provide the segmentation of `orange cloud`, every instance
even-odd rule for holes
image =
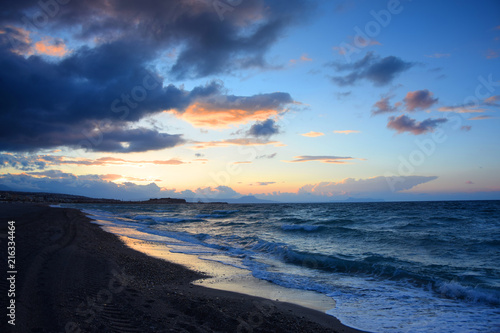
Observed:
[[[480,109],[474,106],[471,106],[466,105],[462,106],[447,106],[441,107],[437,110],[442,112],[446,112],[465,113],[482,113],[486,110],[484,109]]]
[[[5,26],[5,30],[0,30],[0,34],[4,34],[8,31],[11,32],[10,37],[16,40],[15,45],[16,43],[16,47],[11,51],[20,55],[31,55],[32,53],[30,45],[32,42],[30,35],[30,31],[22,28],[8,25],[10,26]]]
[[[107,175],[103,175],[100,177],[104,180],[109,181],[113,181],[119,179],[123,178],[122,177],[121,175],[115,174],[105,174]]]
[[[96,160],[85,159],[67,160],[62,160],[60,164],[75,164],[97,166],[122,165],[133,165],[137,164],[141,165],[143,164],[166,165],[178,165],[188,163],[177,159],[163,160],[154,160],[150,161],[144,160],[134,161],[111,157],[103,157]]]
[[[482,120],[494,118],[492,116],[488,115],[479,115],[481,116],[478,116],[474,117],[468,119],[470,120]]]
[[[287,146],[279,141],[264,141],[256,139],[246,138],[241,138],[239,139],[231,139],[218,141],[200,142],[192,142],[197,144],[191,148],[198,149],[202,149],[216,147],[241,146],[252,146],[273,145],[276,147]]]
[[[22,56],[30,56],[34,54],[41,54],[51,56],[62,57],[66,55],[69,51],[62,40],[47,36],[42,37],[42,39],[33,44],[33,39],[31,36],[31,31],[19,27],[11,26],[6,26],[4,30],[0,30],[0,34],[4,34],[7,33],[7,28],[11,33],[11,38],[15,39],[19,42],[16,48],[11,51]]]
[[[80,158],[70,158],[63,156],[39,155],[32,159],[36,162],[43,162],[49,165],[59,165],[66,164],[82,166],[106,166],[141,165],[145,164],[162,165],[177,165],[189,163],[190,162],[185,162],[178,159],[160,160],[139,160],[137,161],[111,157],[104,157],[96,159]]]
[[[305,54],[302,54],[300,58],[298,60],[296,59],[292,59],[291,58],[290,63],[295,64],[299,62],[299,61],[302,62],[309,62],[313,60],[312,58],[308,57],[308,55],[304,53]]]
[[[253,121],[263,121],[269,118],[269,117],[277,115],[280,111],[273,109],[260,109],[254,110],[236,109],[216,109],[210,103],[197,102],[187,108],[184,113],[176,112],[175,113],[178,117],[190,123],[196,127],[227,128],[231,125],[244,124]]]
[[[338,131],[333,131],[334,133],[339,134],[344,134],[348,135],[346,134],[360,133],[360,131],[354,130],[336,130]]]
[[[308,54],[303,54],[300,58],[301,61],[312,61],[312,58],[310,58],[306,55]]]
[[[286,112],[288,105],[297,104],[288,93],[280,92],[260,94],[249,96],[221,95],[220,94],[199,98],[184,110],[171,110],[176,116],[187,121],[196,127],[228,128],[231,125],[244,124],[253,121],[262,121]]]
[[[69,51],[66,49],[66,45],[64,43],[60,42],[55,42],[55,41],[48,38],[45,38],[45,39],[36,43],[35,44],[34,49],[36,53],[40,54],[44,54],[49,56],[62,57],[66,55]]]
[[[142,178],[132,177],[128,176],[124,176],[116,174],[105,174],[107,175],[102,175],[100,176],[102,180],[108,181],[112,181],[121,180],[131,182],[151,182],[155,181],[157,182],[161,181],[160,179]]]
[[[316,132],[312,131],[307,133],[302,134],[300,135],[307,137],[317,137],[322,136],[325,134],[321,132]]]
[[[351,160],[355,159],[351,157],[327,156],[311,156],[308,155],[304,156],[294,156],[295,160],[287,161],[284,162],[288,162],[292,163],[301,162],[318,161],[324,163],[340,164],[344,164],[349,163],[344,160]]]

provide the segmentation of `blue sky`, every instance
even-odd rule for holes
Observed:
[[[245,194],[276,201],[336,201],[350,198],[396,200],[500,199],[499,109],[500,103],[500,4],[496,1],[225,1],[89,1],[87,7],[51,0],[42,5],[26,1],[3,6],[0,18],[0,56],[5,69],[0,75],[5,104],[1,111],[0,184],[4,189],[55,192],[125,199],[141,199],[164,196],[209,199],[238,198]]]

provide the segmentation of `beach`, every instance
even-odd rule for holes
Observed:
[[[333,316],[293,304],[203,287],[191,283],[207,276],[174,263],[151,257],[127,247],[118,237],[103,230],[77,209],[55,208],[39,205],[21,203],[17,204],[0,204],[1,235],[7,234],[7,221],[15,221],[15,296],[6,301],[15,299],[15,326],[2,320],[1,332],[361,332],[343,325]],[[1,241],[2,260],[6,261],[7,239],[3,237]],[[2,279],[2,295],[11,287],[6,279]]]

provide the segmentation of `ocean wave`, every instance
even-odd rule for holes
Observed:
[[[324,229],[324,226],[318,225],[292,225],[286,224],[281,226],[281,229],[285,231],[301,231],[310,232],[317,231],[321,229]]]
[[[139,215],[130,216],[131,219],[137,221],[144,223],[150,224],[165,223],[171,223],[192,222],[197,222],[204,221],[202,218],[198,217],[193,218],[189,217],[178,217],[160,216],[156,215],[138,214]]]
[[[477,303],[484,303],[494,305],[500,305],[500,292],[492,290],[487,290],[477,287],[465,286],[455,281],[449,282],[443,282],[437,283],[436,287],[436,291],[443,296],[449,298],[464,300],[468,302]]]
[[[220,214],[198,214],[194,217],[199,218],[222,218],[226,217],[226,215]]]
[[[218,214],[233,214],[237,212],[239,212],[239,210],[215,210],[211,213]]]
[[[138,214],[136,215],[131,216],[129,217],[133,219],[134,220],[138,220],[153,219],[153,216],[152,215],[142,214]]]
[[[182,218],[174,217],[152,217],[153,220],[159,223],[163,222],[172,223],[191,222],[200,222],[204,220],[200,218],[192,218],[180,217]]]

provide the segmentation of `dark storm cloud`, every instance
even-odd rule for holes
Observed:
[[[259,121],[255,123],[255,124],[251,126],[247,133],[248,135],[256,137],[264,137],[268,138],[273,135],[279,133],[279,127],[275,122],[273,119],[267,119],[267,120],[260,122]]]
[[[136,58],[124,56],[123,63],[111,60],[127,47],[124,44],[119,47],[115,43],[114,47],[104,46],[91,50],[85,49],[75,53],[59,63],[50,63],[37,56],[32,56],[28,58],[8,52],[0,52],[0,62],[4,65],[0,82],[0,97],[4,104],[0,112],[0,150],[14,151],[65,146],[79,148],[83,144],[88,150],[118,152],[156,150],[171,147],[183,142],[181,135],[171,135],[141,128],[131,129],[130,124],[150,115],[166,110],[174,109],[181,112],[197,98],[220,94],[222,86],[215,82],[187,91],[171,85],[161,86],[161,78],[147,70]],[[89,140],[93,144],[88,145],[89,137],[103,136],[102,140]],[[119,142],[129,142],[130,146],[125,149]]]
[[[282,34],[289,25],[304,21],[314,6],[313,1],[285,0],[267,1],[263,0],[243,1],[236,5],[217,6],[215,1],[148,0],[144,1],[122,0],[99,1],[93,0],[84,2],[71,1],[64,5],[44,9],[34,1],[17,1],[4,5],[0,15],[4,22],[19,22],[23,19],[36,26],[41,14],[47,16],[46,23],[41,25],[47,30],[53,29],[76,28],[78,32],[75,36],[83,40],[90,40],[97,38],[107,41],[119,39],[126,40],[146,40],[154,43],[157,48],[182,46],[182,49],[170,71],[171,75],[179,79],[190,77],[203,77],[214,74],[227,72],[236,68],[266,67],[265,53]]]
[[[368,52],[363,58],[356,62],[352,63],[345,63],[333,62],[328,65],[335,68],[338,72],[348,71],[349,73],[343,76],[334,76],[331,78],[334,83],[340,86],[348,86],[356,84],[359,81],[364,79],[370,81],[376,86],[381,86],[389,84],[397,75],[411,68],[414,64],[410,62],[406,62],[401,59],[394,56],[383,57],[377,56],[372,52]]]
[[[264,54],[289,25],[295,23],[310,7],[310,2],[294,1],[245,1],[221,17],[211,1],[122,1],[112,0],[107,2],[93,0],[85,2],[71,1],[64,5],[57,2],[12,1],[4,4],[0,10],[0,61],[2,68],[0,75],[0,98],[3,104],[0,110],[0,151],[26,151],[63,146],[75,148],[82,147],[92,151],[135,152],[168,148],[184,142],[181,135],[162,133],[156,130],[133,127],[134,123],[150,115],[167,110],[174,110],[181,113],[199,99],[213,97],[220,101],[226,99],[222,84],[214,82],[188,90],[169,84],[174,79],[193,77],[199,78],[243,68],[267,66]],[[28,57],[27,50],[30,46],[30,32],[51,35],[63,32],[81,44],[63,59],[49,59],[34,55]],[[167,51],[177,47],[181,50],[171,67],[165,70],[166,76],[157,74],[152,66]],[[40,20],[43,14],[48,20]],[[47,7],[48,2],[56,5]]]

